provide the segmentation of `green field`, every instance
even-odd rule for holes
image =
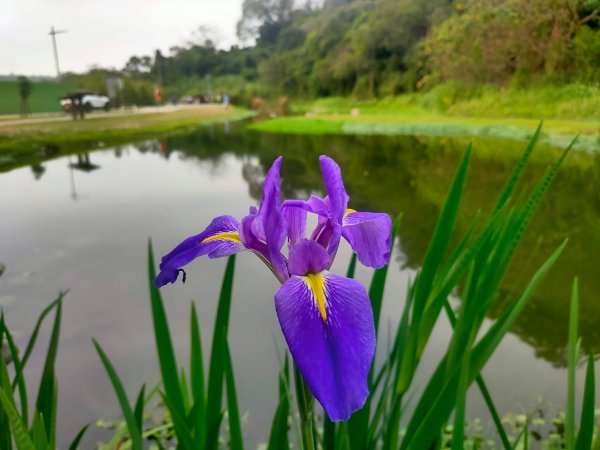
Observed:
[[[567,85],[553,90],[542,88],[522,90],[512,89],[501,90],[489,88],[469,94],[457,94],[451,85],[443,85],[429,92],[408,94],[376,100],[361,100],[349,98],[330,97],[313,101],[297,101],[292,104],[296,116],[278,118],[253,124],[252,128],[264,132],[283,133],[379,135],[455,136],[486,137],[522,140],[528,140],[543,119],[542,142],[564,148],[578,135],[576,148],[592,151],[600,151],[599,120],[597,105],[600,100],[600,89],[575,85]]]
[[[34,82],[32,91],[29,102],[32,113],[55,112],[60,112],[59,98],[67,92],[76,89],[72,85],[56,82]],[[17,81],[0,81],[0,115],[5,114],[20,114],[20,98],[18,92]]]

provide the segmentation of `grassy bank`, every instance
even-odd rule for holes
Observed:
[[[572,85],[525,90],[484,87],[470,90],[454,85],[442,85],[427,92],[377,100],[365,101],[341,98],[321,99],[309,104],[298,103],[295,108],[299,116],[280,118],[254,125],[253,129],[278,133],[347,134],[413,135],[436,136],[480,136],[527,140],[544,119],[544,142],[563,147],[579,134],[578,148],[593,151],[599,150],[598,137],[600,114],[597,106],[600,102],[600,89],[586,86]]]
[[[0,172],[9,170],[16,167],[88,149],[98,148],[158,136],[165,136],[184,132],[199,125],[219,121],[240,119],[249,115],[247,111],[235,108],[225,109],[219,106],[177,110],[168,112],[137,114],[97,118],[91,117],[83,121],[67,121],[0,126]]]

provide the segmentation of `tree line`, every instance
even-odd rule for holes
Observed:
[[[203,28],[185,45],[172,47],[166,55],[156,50],[153,55],[132,56],[122,70],[115,72],[127,78],[131,96],[143,96],[135,90],[146,90],[149,84],[163,85],[166,100],[172,96],[228,93],[234,102],[250,101],[253,96],[272,97],[283,95],[294,97],[350,96],[371,98],[397,95],[449,82],[458,82],[469,86],[480,84],[530,86],[539,84],[572,82],[593,83],[600,81],[600,0],[322,0],[317,3],[310,0],[244,0],[237,30],[239,38],[253,45],[234,46],[227,50],[219,49],[207,30]],[[69,75],[81,84],[97,84],[108,71],[96,68],[83,75]],[[146,101],[151,102],[151,94],[148,90]]]

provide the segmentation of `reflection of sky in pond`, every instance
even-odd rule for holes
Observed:
[[[63,158],[43,163],[44,170],[24,168],[0,175],[0,233],[1,237],[0,258],[8,268],[0,280],[0,302],[20,343],[24,343],[37,315],[59,290],[71,288],[64,305],[61,343],[57,366],[59,381],[59,437],[67,443],[84,423],[119,416],[117,401],[90,341],[93,336],[102,344],[124,380],[131,397],[142,382],[151,387],[158,378],[147,290],[146,267],[146,241],[151,236],[157,256],[161,256],[186,236],[199,232],[215,216],[229,213],[241,219],[251,204],[256,204],[263,168],[273,153],[228,152],[227,140],[206,159],[199,159],[191,152],[171,151],[168,161],[159,154],[167,149],[155,142],[92,153],[82,162],[100,167],[93,171],[76,170],[77,157]],[[237,376],[239,400],[251,446],[266,439],[276,404],[278,356],[284,346],[273,309],[273,295],[278,283],[253,255],[243,254],[238,256],[229,339]],[[531,410],[539,396],[558,405],[563,403],[566,373],[535,357],[533,349],[511,334],[485,369],[486,380],[501,412]],[[162,291],[168,308],[175,345],[180,351],[180,363],[187,363],[189,300],[196,299],[203,332],[205,352],[209,350],[212,322],[225,261],[201,259],[188,268],[188,283],[165,287]],[[403,304],[407,280],[415,275],[414,269],[400,268],[408,263],[406,254],[398,255],[396,246],[384,302],[381,342],[385,342],[388,324],[394,325]],[[284,157],[284,183],[289,190],[308,192],[318,186],[318,173],[304,173],[297,163],[299,156]],[[422,373],[429,372],[447,345],[448,326],[442,319],[426,352]],[[484,405],[477,392],[473,392],[471,414],[488,420]],[[343,274],[350,254],[346,245],[340,251],[333,270]],[[39,350],[29,367],[35,385],[43,362]],[[371,271],[360,267],[357,277],[367,284]],[[88,436],[89,446],[102,435],[97,430]],[[402,248],[418,237],[402,235]],[[289,182],[304,177],[306,183],[294,186]],[[372,200],[357,195],[362,207]],[[403,208],[410,224],[411,211]]]

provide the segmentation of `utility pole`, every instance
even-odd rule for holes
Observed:
[[[57,78],[60,78],[60,71],[58,55],[57,48],[56,39],[56,35],[58,34],[62,34],[68,32],[65,30],[55,30],[53,25],[49,34],[50,36],[51,34],[52,39],[54,55],[56,71],[57,71]]]

